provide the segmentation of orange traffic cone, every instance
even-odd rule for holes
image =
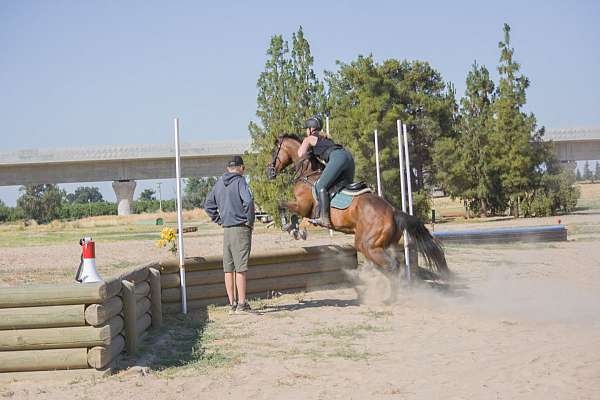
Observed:
[[[95,247],[94,243],[90,237],[86,237],[80,240],[80,244],[82,248],[81,262],[75,278],[79,283],[93,283],[102,281],[102,279],[97,272],[95,258]]]

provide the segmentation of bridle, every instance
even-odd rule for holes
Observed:
[[[267,167],[267,174],[270,179],[274,179],[277,175],[276,166],[277,161],[281,161],[279,159],[279,153],[281,149],[283,142],[283,136],[279,136],[278,139],[277,145],[277,149],[273,154],[272,160],[271,162]]]
[[[315,182],[308,179],[310,177],[321,174],[322,171],[319,169],[305,174],[304,171],[308,168],[305,168],[307,161],[311,162],[312,155],[308,154],[295,163],[294,166],[295,171],[290,183],[293,185],[299,182],[302,182],[310,186],[314,186]],[[276,167],[277,161],[280,161],[279,156],[285,137],[283,136],[278,137],[277,148],[273,153],[272,161],[267,167],[267,174],[270,179],[274,179],[277,175]]]

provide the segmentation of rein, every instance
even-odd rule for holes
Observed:
[[[322,169],[319,169],[305,173],[306,167],[305,168],[307,160],[309,163],[308,168],[312,160],[312,156],[309,155],[302,158],[294,164],[294,174],[290,180],[290,184],[294,185],[297,183],[304,183],[312,187],[313,187],[318,178],[312,181],[309,178],[322,173]],[[277,149],[273,153],[272,160],[268,167],[268,171],[273,177],[277,176],[276,169],[277,161],[281,162],[279,158],[279,154],[283,145],[284,137],[279,137],[277,144]]]
[[[316,175],[320,175],[322,172],[319,168],[319,170],[312,171],[306,174],[304,172],[305,169],[304,166],[308,160],[309,164],[312,158],[306,157],[298,161],[294,166],[295,172],[292,180],[292,184],[297,184],[295,183],[301,182],[307,184],[312,187],[314,187],[315,183],[318,178],[313,181],[309,180],[309,178]]]

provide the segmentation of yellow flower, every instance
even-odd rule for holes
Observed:
[[[170,252],[176,253],[177,249],[176,238],[176,232],[173,228],[165,227],[161,230],[160,236],[160,240],[156,242],[157,247],[168,247]]]

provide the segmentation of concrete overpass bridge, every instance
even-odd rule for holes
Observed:
[[[88,182],[111,181],[117,198],[119,215],[126,215],[130,213],[130,208],[137,180],[175,178],[175,145],[123,145],[121,146],[100,146],[85,148],[53,149],[31,149],[0,153],[0,186],[37,184],[78,183]],[[191,144],[181,144],[181,165],[183,177],[217,176],[223,173],[226,163],[232,156],[244,154],[249,148],[250,143],[248,139],[217,142],[210,142]]]
[[[98,146],[86,148],[54,149],[31,149],[0,153],[0,186],[37,184],[78,183],[89,182],[112,181],[118,204],[119,215],[125,215],[129,213],[137,180],[175,178],[175,150],[173,145],[124,145],[122,146]],[[191,144],[182,144],[182,176],[187,177],[217,176],[223,172],[227,160],[234,155],[241,155],[250,149],[249,139],[218,142],[210,142]],[[564,162],[572,162],[582,160],[600,160],[600,128],[585,128],[581,129],[548,129],[544,139],[553,141],[557,157]]]
[[[594,128],[577,128],[555,129],[548,129],[544,137],[547,140],[552,140],[554,144],[555,153],[560,161],[565,162],[571,162],[589,160],[600,160],[600,127]]]

